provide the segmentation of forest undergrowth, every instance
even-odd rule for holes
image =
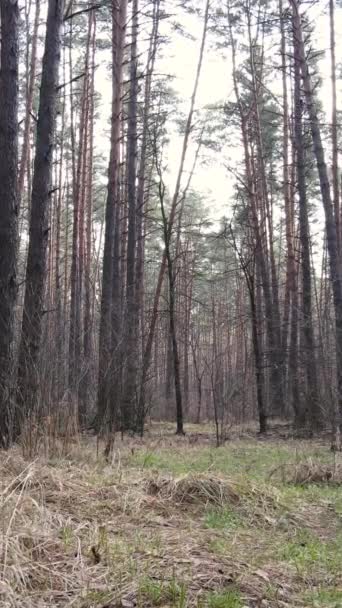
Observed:
[[[69,440],[68,445],[55,442],[49,453],[45,449],[33,459],[24,459],[19,446],[0,454],[1,482],[1,551],[0,606],[29,608],[53,606],[83,608],[203,607],[214,608],[284,608],[307,607],[340,608],[342,604],[342,456],[329,451],[329,442],[324,440],[283,440],[274,436],[262,441],[251,434],[234,437],[216,449],[212,431],[205,426],[188,428],[186,437],[175,437],[167,425],[153,427],[145,439],[116,439],[110,462],[102,458],[103,446],[90,437]]]

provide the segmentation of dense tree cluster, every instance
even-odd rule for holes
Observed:
[[[336,62],[335,1],[331,0],[318,13],[330,32],[329,62],[331,91],[330,114],[322,106],[321,59],[315,39],[316,4],[294,0],[234,0],[173,3],[169,0],[42,1],[1,0],[0,119],[0,443],[5,449],[25,433],[33,439],[53,424],[58,431],[88,429],[107,436],[110,451],[115,432],[143,433],[147,417],[175,420],[177,433],[184,434],[184,421],[214,420],[219,443],[228,425],[256,419],[263,434],[272,416],[292,421],[298,434],[332,428],[334,446],[339,449],[342,420],[342,241],[340,149],[339,70]],[[173,87],[174,74],[164,72],[174,37],[190,35],[181,21],[191,19],[198,34],[198,57],[193,69],[190,99],[180,99]],[[226,167],[234,186],[231,193],[222,192],[225,214],[219,221],[203,194],[193,187],[195,173],[205,172],[205,157]],[[213,50],[224,60],[232,94],[203,108],[198,100],[207,54]],[[170,141],[180,143],[174,185],[170,186],[168,159]],[[110,123],[107,116],[109,81],[111,85]]]

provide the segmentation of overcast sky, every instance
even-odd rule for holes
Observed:
[[[197,16],[185,15],[183,11],[181,18],[182,27],[195,39],[191,39],[176,32],[172,34],[171,40],[157,69],[174,77],[172,84],[182,101],[182,111],[186,114],[189,106],[189,102],[193,87],[203,24]],[[233,149],[230,141],[226,141],[225,158],[216,153],[203,152],[212,162],[204,166],[199,162],[192,184],[193,188],[204,194],[210,208],[212,217],[218,217],[225,213],[229,215],[229,198],[232,192],[233,178],[224,166],[229,158],[232,163],[241,156],[241,150]],[[234,100],[231,73],[231,58],[229,48],[225,54],[214,50],[213,35],[208,35],[196,107],[200,109],[209,104],[221,101]],[[323,14],[327,5],[327,1],[320,1],[309,12],[310,18],[316,24],[314,39],[317,48],[327,51],[320,63],[321,73],[323,79],[322,100],[329,120],[331,109],[331,96],[329,42],[329,18]],[[97,69],[96,82],[97,89],[103,94],[102,115],[109,117],[111,89],[108,70],[104,64]],[[168,152],[168,166],[169,170],[168,181],[171,191],[178,168],[182,139],[173,134]],[[342,9],[336,9],[336,52],[337,62],[342,56]],[[266,42],[273,45],[272,59],[276,62],[280,62],[279,49],[279,39]],[[278,95],[281,103],[281,82],[275,71],[275,78],[271,85],[274,93]],[[188,157],[188,168],[192,165],[196,145],[190,145]],[[338,86],[338,107],[342,108],[341,86]],[[103,137],[104,129],[99,140],[102,148],[108,145]],[[201,0],[204,9],[205,1]]]

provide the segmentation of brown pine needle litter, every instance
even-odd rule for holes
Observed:
[[[298,577],[276,562],[261,567],[253,562],[251,547],[262,554],[264,540],[277,529],[283,511],[282,498],[276,487],[245,478],[224,476],[211,472],[174,476],[123,465],[120,457],[115,466],[91,459],[86,451],[74,459],[54,461],[38,458],[31,462],[25,461],[15,449],[7,453],[0,453],[0,499],[1,521],[0,572],[0,608],[45,608],[49,607],[100,608],[143,608],[156,605],[180,608],[209,607],[209,595],[236,589],[241,599],[239,605],[248,608],[287,608],[306,606],[297,596],[294,604],[292,598],[299,588]],[[221,517],[232,517],[233,526],[229,533],[220,528]],[[302,525],[299,515],[290,514],[285,522],[287,527]],[[256,529],[264,530],[257,544],[253,536]],[[206,525],[207,517],[214,517],[214,526]],[[157,592],[165,595],[163,600],[153,597]],[[241,528],[234,530],[235,520]]]

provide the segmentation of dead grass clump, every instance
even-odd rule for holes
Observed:
[[[62,467],[58,469],[50,466],[41,461],[37,460],[27,463],[18,455],[13,455],[0,463],[0,470],[3,482],[1,494],[3,498],[15,492],[18,493],[24,489],[36,498],[42,499],[47,503],[52,502],[58,497],[62,499],[63,495],[76,497],[87,491],[88,485],[83,478],[82,472],[74,467],[70,471],[68,466]]]
[[[65,397],[52,412],[42,410],[34,413],[27,419],[21,431],[20,444],[24,457],[28,459],[32,459],[37,456],[43,453],[46,458],[56,457],[57,458],[62,458],[69,455],[73,445],[79,441],[79,431],[77,409],[76,402],[67,395]]]
[[[10,452],[0,452],[0,474],[2,479],[5,477],[11,478],[12,480],[22,473],[26,469],[30,468],[32,463],[27,463],[24,459],[15,449]]]
[[[160,476],[156,478],[148,479],[146,487],[147,493],[179,504],[213,504],[217,506],[223,506],[227,504],[239,504],[240,498],[234,484],[230,481],[213,476],[188,475],[176,479],[168,477]]]
[[[342,485],[342,464],[333,463],[325,464],[310,459],[299,463],[285,464],[272,471],[271,475],[280,474],[282,482],[295,485],[323,484],[338,485]]]
[[[42,460],[27,463],[13,450],[10,455],[0,453],[0,470],[2,481],[0,492],[1,543],[0,570],[0,606],[8,607],[21,606],[26,608],[69,605],[70,598],[81,598],[87,590],[88,585],[95,580],[96,586],[103,587],[109,569],[104,565],[95,565],[90,553],[90,548],[96,539],[98,522],[102,522],[104,506],[115,508],[117,503],[123,511],[124,500],[119,494],[114,483],[107,487],[103,476],[93,479],[88,472],[66,463],[59,467],[52,467]],[[7,603],[2,603],[3,595]]]
[[[276,489],[257,485],[247,480],[234,482],[232,480],[211,475],[189,475],[178,478],[167,476],[150,477],[145,484],[145,489],[148,495],[155,497],[163,504],[204,506],[210,505],[218,509],[233,505],[246,521],[260,525],[276,525],[278,511],[283,507]]]
[[[246,481],[239,487],[240,496],[243,496],[243,501],[241,501],[241,511],[245,518],[251,525],[256,524],[261,525],[272,526],[276,525],[280,513],[285,509],[280,496],[276,489],[272,487],[268,487],[263,484],[256,484],[250,480]]]

